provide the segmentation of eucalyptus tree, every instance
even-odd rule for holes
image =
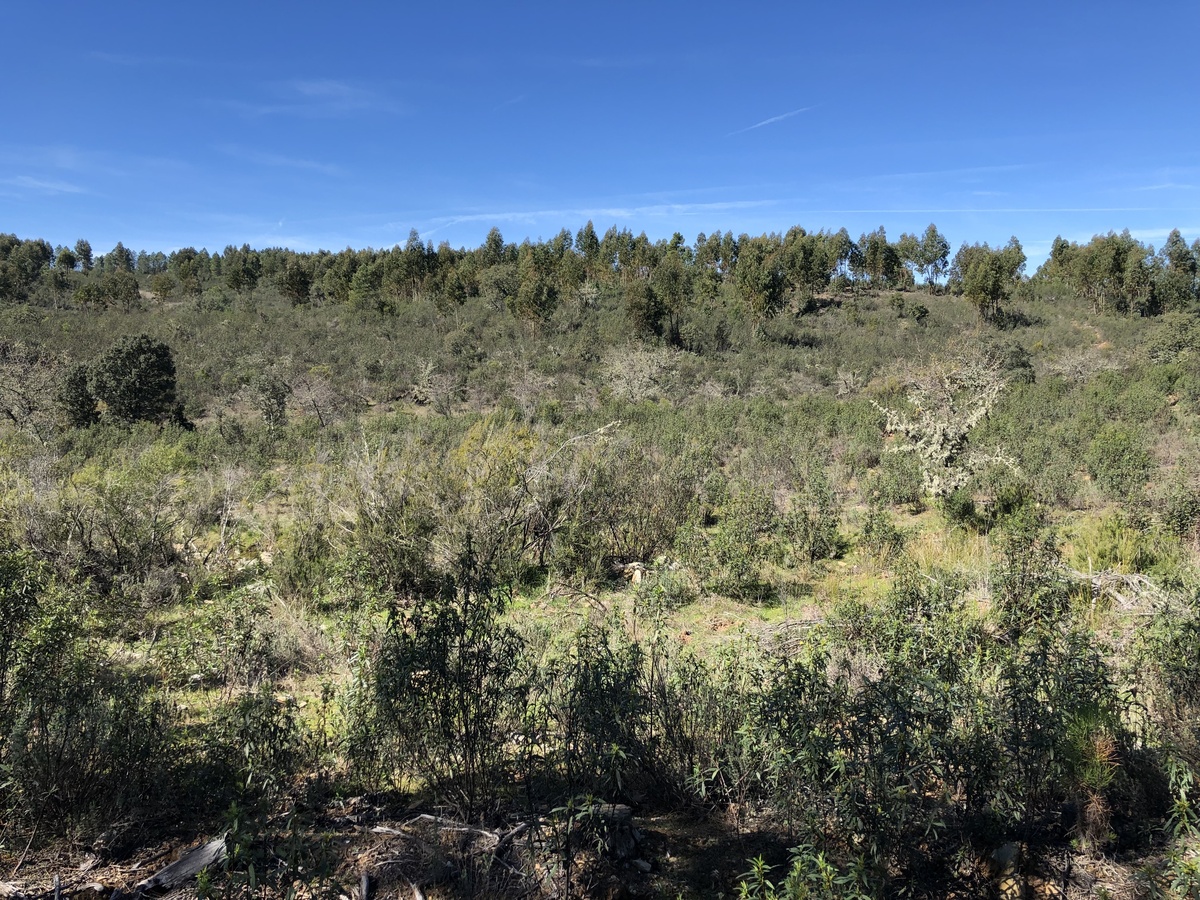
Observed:
[[[870,278],[873,285],[879,286],[885,283],[893,283],[898,279],[900,267],[900,256],[889,242],[884,227],[880,225],[878,229],[862,236],[859,243],[862,253],[862,269]]]
[[[56,269],[64,271],[73,271],[77,266],[79,262],[78,256],[69,248],[63,247],[58,250],[54,265]]]
[[[577,233],[575,239],[575,247],[582,259],[584,270],[585,278],[589,280],[597,280],[600,274],[598,270],[601,253],[601,243],[590,219]]]
[[[109,271],[122,271],[132,273],[135,269],[135,258],[132,252],[119,241],[111,252],[104,257],[104,268]]]
[[[1173,229],[1158,255],[1158,276],[1156,286],[1156,292],[1165,311],[1186,310],[1197,297],[1197,285],[1196,281],[1198,265],[1196,255],[1183,239],[1178,229]]]
[[[308,302],[313,284],[313,272],[305,261],[297,258],[288,261],[276,278],[276,285],[281,294],[295,306],[299,306]]]
[[[956,255],[950,270],[950,278],[957,288],[977,309],[982,319],[989,321],[994,318],[1024,271],[1026,257],[1018,240],[1014,236],[1002,249],[993,249],[986,243],[969,245],[964,243]]]
[[[743,235],[738,241],[738,260],[734,275],[734,281],[739,293],[756,320],[760,321],[776,314],[783,306],[787,281],[784,264],[782,242],[778,236],[765,235],[753,238]]]
[[[921,239],[919,253],[919,264],[931,293],[936,281],[946,273],[949,264],[950,244],[944,235],[936,228],[935,224],[930,223]]]
[[[650,279],[650,286],[661,306],[661,311],[668,319],[667,332],[672,335],[676,333],[679,321],[691,297],[692,285],[692,272],[686,264],[684,254],[691,255],[687,247],[677,248],[672,245],[652,272]]]
[[[807,297],[811,297],[828,286],[830,278],[830,264],[828,243],[823,234],[809,234],[802,227],[794,226],[784,235],[782,251],[784,268],[790,288]]]
[[[517,268],[517,293],[506,298],[510,311],[519,318],[531,321],[543,321],[552,313],[558,302],[558,290],[549,260],[543,247],[526,242],[520,247]]]

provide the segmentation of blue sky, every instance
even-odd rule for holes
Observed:
[[[240,245],[338,249],[404,243],[412,227],[436,243],[476,246],[494,225],[510,240],[546,238],[592,219],[600,232],[613,223],[656,238],[731,229],[737,233],[847,227],[854,236],[883,224],[892,238],[935,222],[953,244],[1018,236],[1035,264],[1058,233],[1075,240],[1122,227],[1157,246],[1172,227],[1200,238],[1200,3],[1026,3],[475,3],[435,4],[244,2],[13,5],[3,11],[5,113],[0,125],[0,230],[67,245],[84,236],[102,253],[119,241],[134,249]]]

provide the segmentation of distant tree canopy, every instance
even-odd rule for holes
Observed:
[[[978,310],[982,319],[989,320],[994,318],[1014,287],[1018,284],[1025,267],[1026,257],[1019,241],[1014,237],[1002,248],[992,250],[987,243],[962,246],[956,255],[950,270],[950,284],[963,294]]]
[[[1189,248],[1177,229],[1170,233],[1162,249],[1156,254],[1153,247],[1141,244],[1126,230],[1119,234],[1097,235],[1084,246],[1057,237],[1053,243],[1049,259],[1039,269],[1035,277],[1047,283],[1059,285],[1088,302],[1093,311],[1149,315],[1189,309],[1198,300],[1197,265],[1200,258],[1200,239]]]
[[[474,250],[424,242],[414,229],[404,244],[390,248],[299,253],[285,249],[229,245],[219,254],[187,247],[169,253],[132,251],[119,242],[111,251],[94,258],[90,244],[81,238],[71,249],[0,233],[0,302],[131,310],[141,305],[143,295],[226,307],[234,294],[249,295],[266,285],[294,304],[344,304],[389,314],[418,299],[432,299],[443,313],[476,296],[526,322],[545,323],[564,302],[591,304],[606,290],[622,304],[634,330],[675,340],[688,308],[723,296],[741,303],[748,318],[759,323],[789,309],[801,312],[825,291],[907,289],[922,280],[931,294],[941,285],[973,302],[984,320],[992,320],[1019,284],[1029,282],[1079,298],[1096,311],[1142,315],[1190,309],[1198,302],[1200,239],[1189,246],[1177,229],[1159,251],[1134,239],[1128,231],[1098,236],[1084,246],[1056,238],[1048,261],[1027,280],[1023,247],[1014,236],[1004,247],[964,243],[951,261],[949,240],[931,222],[923,233],[905,233],[893,242],[882,226],[853,240],[847,230],[810,232],[797,225],[783,234],[700,233],[690,245],[679,232],[659,241],[613,226],[600,236],[590,220],[574,234],[565,228],[548,241],[509,243],[495,227]]]

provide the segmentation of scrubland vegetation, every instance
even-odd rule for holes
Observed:
[[[180,847],[224,833],[227,854],[186,889],[212,897],[352,895],[365,875],[370,896],[608,896],[814,898],[991,896],[1200,897],[1200,440],[1199,250],[1174,233],[1159,253],[1122,234],[1056,245],[1049,261],[1029,276],[1020,244],[951,246],[932,225],[922,237],[810,233],[653,242],[613,229],[600,239],[591,227],[514,247],[495,232],[474,251],[422,246],[334,254],[242,249],[103,255],[0,235],[0,873],[27,896],[94,883],[128,889]]]

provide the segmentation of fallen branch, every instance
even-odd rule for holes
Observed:
[[[28,841],[9,878],[15,878],[22,866],[28,854],[30,848],[36,835],[39,823],[35,823]]]
[[[1165,600],[1165,595],[1147,576],[1137,573],[1128,574],[1107,570],[1096,573],[1086,573],[1069,568],[1068,573],[1072,579],[1088,585],[1093,599],[1108,597],[1115,601],[1122,609],[1129,610],[1149,602],[1159,602]]]
[[[198,875],[202,870],[224,860],[226,853],[225,837],[221,836],[192,850],[175,862],[167,866],[154,875],[136,884],[136,890],[143,891],[154,889],[172,889],[181,885]]]
[[[440,830],[472,833],[487,837],[499,842],[500,837],[497,833],[480,828],[463,824],[463,823],[429,814],[421,814],[409,821],[406,826],[418,821],[426,821],[436,824]]]
[[[523,822],[515,826],[502,836],[493,852],[493,857],[498,859],[508,848],[516,838],[522,835],[529,827],[529,823]]]

